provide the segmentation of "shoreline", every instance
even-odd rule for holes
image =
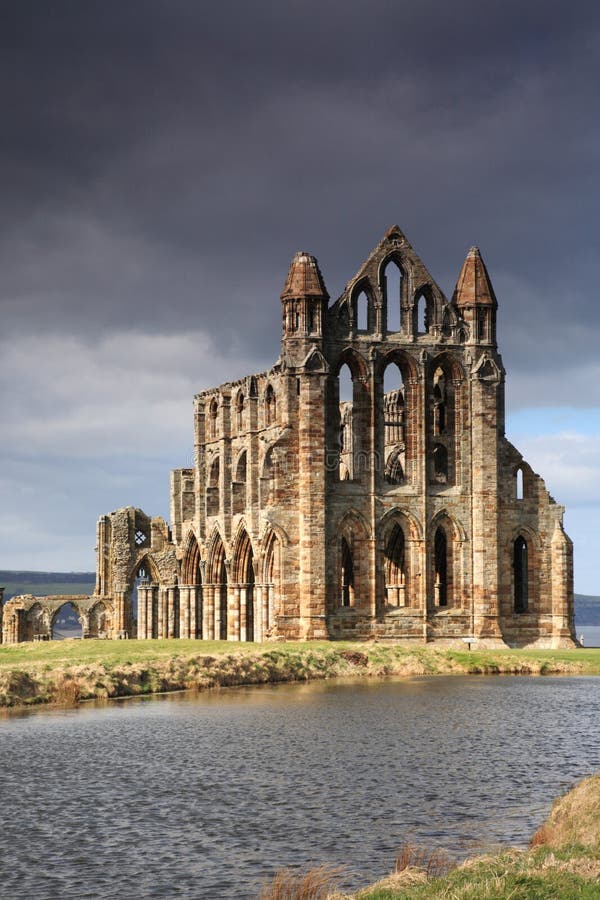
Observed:
[[[302,682],[342,677],[374,678],[384,676],[408,677],[432,675],[600,675],[600,649],[547,650],[467,650],[412,644],[325,642],[250,644],[233,648],[230,642],[182,642],[178,640],[149,642],[68,641],[0,646],[0,708],[13,709],[49,704],[75,706],[85,701],[157,695],[182,691],[200,691],[221,687]]]
[[[519,900],[536,900],[541,897],[563,898],[567,900],[591,900],[598,897],[598,884],[600,880],[600,772],[579,781],[554,801],[549,815],[532,836],[527,849],[510,847],[488,854],[468,858],[454,866],[444,851],[426,849],[407,844],[400,848],[395,871],[381,880],[350,895],[341,895],[336,889],[337,873],[321,870],[332,889],[325,894],[329,900],[441,900],[479,900],[484,897],[493,900],[509,897]],[[260,900],[269,900],[272,895],[265,891]]]

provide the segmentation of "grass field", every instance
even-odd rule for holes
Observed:
[[[74,640],[27,643],[0,646],[0,667],[30,667],[102,663],[109,666],[143,662],[148,663],[164,661],[173,657],[232,654],[252,654],[277,651],[280,655],[319,652],[334,654],[353,649],[366,653],[373,662],[383,665],[409,659],[421,661],[427,671],[433,674],[458,671],[464,673],[500,673],[531,669],[533,673],[559,672],[564,668],[572,673],[600,675],[600,648],[564,650],[498,650],[476,651],[441,649],[433,645],[366,643],[316,641],[312,642],[267,642],[261,643],[170,639],[148,641]]]

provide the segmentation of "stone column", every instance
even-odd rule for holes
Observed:
[[[128,631],[131,627],[131,623],[127,614],[127,599],[129,595],[128,586],[124,584],[115,585],[115,589],[113,594],[116,620],[115,627],[115,631],[119,632]]]
[[[559,506],[555,509],[557,517],[551,543],[551,573],[552,595],[552,647],[557,648],[572,647],[577,644],[576,636],[572,630],[570,623],[574,621],[573,572],[573,546],[571,541],[562,529],[562,515],[565,509]]]
[[[240,590],[239,586],[234,586],[228,585],[228,634],[227,639],[233,641],[240,641]]]
[[[241,641],[247,641],[247,612],[248,592],[247,585],[244,585],[239,588],[239,622],[238,639]]]
[[[149,589],[147,585],[140,584],[137,591],[138,595],[137,624],[137,639],[147,639],[147,620],[148,598],[148,591]]]
[[[202,635],[205,640],[214,640],[215,633],[214,630],[214,585],[203,584],[203,606],[202,629]]]
[[[202,599],[203,595],[202,591],[202,587],[198,585],[194,585],[190,589],[189,624],[189,638],[196,639],[203,636],[203,616]]]
[[[179,585],[179,604],[180,608],[179,625],[179,639],[189,639],[190,635],[190,598],[192,587],[185,585]]]
[[[326,468],[325,464],[326,442],[325,412],[326,376],[318,373],[307,373],[300,376],[298,443],[298,478],[295,485],[297,493],[299,520],[299,568],[298,583],[301,632],[297,637],[310,639],[327,638],[326,617],[326,536],[325,532],[326,500]]]
[[[499,371],[482,366],[471,377],[472,516],[471,537],[472,565],[472,610],[474,634],[488,646],[504,646],[499,625],[499,573],[498,554],[499,550],[497,490],[499,468],[498,463],[498,430],[501,419],[501,412],[503,385]]]
[[[167,637],[171,639],[175,638],[176,634],[175,633],[176,629],[175,624],[175,596],[176,588],[170,585],[167,589]]]
[[[213,629],[214,641],[221,641],[221,591],[227,590],[225,584],[216,584],[213,588],[213,620],[214,624]]]
[[[262,585],[254,584],[254,640],[260,643],[263,639],[263,598],[262,600],[263,590]]]

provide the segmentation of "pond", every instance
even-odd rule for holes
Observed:
[[[575,780],[600,769],[600,682],[597,678],[453,677],[349,681],[230,689],[197,695],[186,694],[84,707],[73,711],[46,710],[5,716],[0,722],[1,801],[0,874],[3,896],[17,898],[229,898],[255,898],[262,884],[278,867],[327,862],[348,866],[347,887],[361,886],[386,874],[392,867],[398,845],[408,837],[418,844],[443,846],[460,857],[500,843],[524,845],[549,810],[552,800]]]

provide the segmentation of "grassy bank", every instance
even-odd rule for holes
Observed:
[[[600,650],[482,651],[452,650],[420,645],[336,642],[240,644],[175,640],[143,641],[70,641],[40,642],[0,647],[0,708],[51,702],[65,703],[191,689],[200,690],[223,686],[300,681],[346,676],[465,674],[600,674]]]
[[[429,877],[425,868],[408,864],[381,882],[356,894],[356,900],[433,900],[444,898],[460,900],[546,900],[550,898],[596,900],[600,897],[600,773],[583,781],[554,803],[550,816],[532,838],[530,849],[526,851],[512,850],[500,854],[467,860],[444,877]]]
[[[344,870],[322,866],[303,873],[282,869],[261,893],[261,900],[507,900],[597,900],[600,896],[600,773],[581,782],[555,803],[547,820],[533,836],[529,850],[514,850],[471,859],[454,866],[444,852],[406,845],[400,849],[395,873],[354,895],[340,894],[335,887],[343,878]]]

